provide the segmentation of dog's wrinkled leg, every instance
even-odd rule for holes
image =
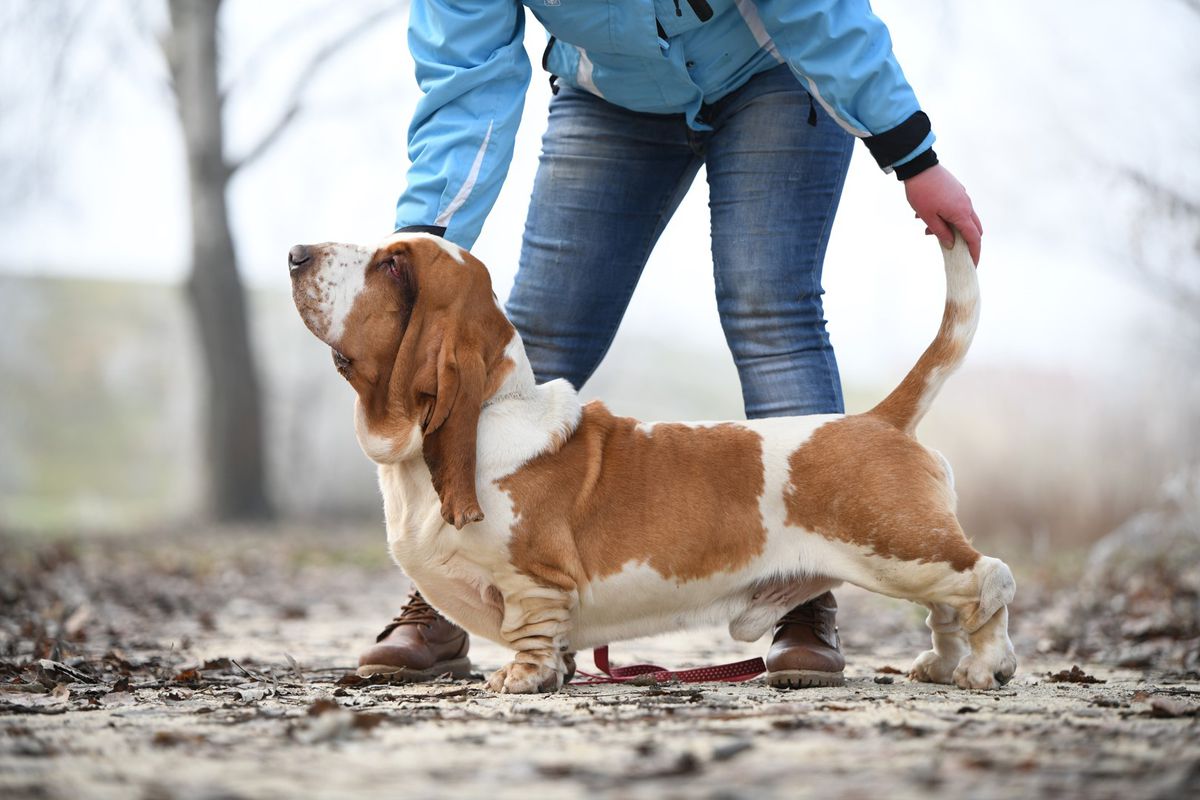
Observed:
[[[504,594],[504,616],[500,632],[505,644],[517,651],[512,661],[491,675],[487,682],[487,689],[501,693],[532,693],[557,691],[563,684],[568,669],[563,657],[566,651],[571,615],[572,595],[564,591],[524,582],[520,587]]]
[[[1007,630],[1008,615],[1007,607],[1015,595],[1015,582],[1008,566],[998,559],[982,556],[969,571],[953,574],[937,583],[937,590],[931,593],[933,602],[926,601],[931,609],[929,623],[933,633],[934,650],[917,657],[910,674],[913,679],[955,684],[965,689],[994,689],[1006,684],[1015,672],[1017,661]]]
[[[954,673],[954,682],[962,688],[993,689],[1007,683],[1016,670],[1017,662],[1014,649],[1008,635],[1008,606],[1015,594],[1015,581],[1009,568],[1004,562],[994,558],[981,557],[973,570],[978,578],[978,595],[976,600],[961,609],[963,627],[967,632],[971,651],[959,664]]]
[[[914,680],[950,684],[972,689],[993,689],[1005,684],[1016,671],[1017,661],[1007,631],[1007,607],[1015,595],[1015,581],[1007,565],[995,558],[980,556],[969,569],[955,569],[949,562],[909,561],[904,567],[881,570],[877,562],[867,561],[874,567],[855,581],[862,587],[925,605],[931,610],[927,622],[932,631],[933,649],[917,656],[908,675]]]
[[[959,663],[953,674],[953,682],[962,688],[977,689],[994,689],[1006,684],[1015,672],[1017,664],[1015,652],[1007,632],[1008,615],[1007,606],[1003,606],[977,630],[969,634],[970,652]]]
[[[921,653],[915,660],[909,672],[909,678],[913,680],[943,684],[953,683],[955,670],[961,660],[971,652],[968,638],[959,621],[957,610],[951,605],[943,603],[930,603],[926,624],[931,629],[932,649]]]

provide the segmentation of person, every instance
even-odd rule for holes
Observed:
[[[550,35],[542,61],[554,89],[508,314],[523,339],[538,382],[564,377],[579,388],[601,363],[655,243],[703,164],[709,184],[713,265],[720,320],[737,367],[747,418],[844,412],[839,375],[823,316],[821,278],[824,254],[856,137],[862,140],[880,167],[900,179],[916,216],[948,247],[960,230],[977,262],[982,230],[967,194],[934,154],[932,127],[894,56],[888,31],[865,0],[523,0]],[[413,0],[408,35],[422,97],[409,127],[410,170],[396,210],[396,230],[431,232],[470,249],[506,178],[531,71],[523,43],[525,13],[518,0]],[[468,637],[415,594],[360,659],[360,674],[391,673],[412,680],[469,672]],[[766,659],[769,683],[778,687],[842,684],[844,663],[836,631],[836,601],[828,592],[782,617]]]

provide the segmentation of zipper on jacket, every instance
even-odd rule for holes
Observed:
[[[676,17],[682,17],[682,12],[680,4],[680,0],[674,0],[674,4],[676,12]]]

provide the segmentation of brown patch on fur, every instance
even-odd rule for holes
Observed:
[[[920,444],[884,420],[868,415],[857,415],[830,422],[817,429],[808,440],[789,457],[789,484],[785,489],[786,523],[869,549],[880,556],[919,562],[945,562],[958,571],[970,569],[981,555],[967,541],[952,510],[955,503],[940,462]]]
[[[506,357],[502,357],[496,364],[488,375],[484,393],[485,400],[494,396],[503,385],[515,368],[515,364],[511,358]],[[504,344],[507,345],[507,339]]]
[[[952,370],[961,362],[970,342],[954,335],[955,328],[968,322],[974,311],[972,307],[948,300],[945,306],[942,322],[935,338],[900,384],[881,402],[867,413],[886,420],[899,429],[911,433],[923,415],[922,403],[930,388],[929,383],[935,369]]]
[[[578,428],[559,450],[541,455],[496,483],[511,498],[515,520],[510,550],[515,567],[538,580],[568,591],[620,571],[628,562],[645,563],[664,577],[683,582],[741,568],[762,552],[767,538],[758,503],[765,488],[760,434],[732,423],[700,428],[677,424],[656,424],[651,432],[638,431],[636,420],[614,416],[601,403],[585,405]]]

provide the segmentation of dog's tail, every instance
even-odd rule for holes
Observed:
[[[943,248],[947,285],[946,303],[940,328],[935,338],[897,388],[868,413],[886,420],[911,436],[946,379],[962,362],[973,338],[979,318],[979,291],[975,268],[963,238],[956,233],[954,245],[948,250]]]

